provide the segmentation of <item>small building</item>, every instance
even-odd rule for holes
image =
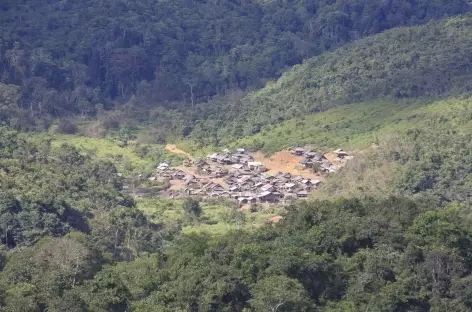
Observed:
[[[247,155],[243,155],[243,156],[239,158],[239,163],[243,164],[247,164],[252,161],[253,161],[253,157]]]
[[[178,171],[174,174],[174,178],[181,180],[185,179],[186,177],[186,173],[182,171],[178,170],[180,171]]]
[[[275,187],[274,186],[270,184],[265,184],[267,185],[263,185],[261,188],[261,191],[264,192],[271,192],[275,190]]]
[[[244,167],[244,165],[242,164],[234,164],[230,167],[237,170],[243,169]]]
[[[295,189],[296,188],[296,184],[294,183],[285,183],[284,187],[285,189],[290,191]]]
[[[231,192],[239,192],[241,190],[239,186],[235,185],[231,186],[229,188],[230,193]]]
[[[250,192],[239,192],[241,193],[236,193],[230,194],[231,197],[236,198],[239,202],[240,204],[255,203],[256,201],[256,195]]]
[[[256,188],[258,188],[264,186],[264,183],[260,181],[254,184],[255,189]]]
[[[336,172],[338,168],[335,166],[331,164],[327,164],[323,163],[322,162],[321,167],[322,172],[328,173],[332,173]]]
[[[203,159],[197,159],[194,164],[195,164],[196,167],[201,168],[206,167],[210,167],[210,165]]]
[[[254,182],[251,176],[245,176],[247,175],[243,176],[236,181],[238,182],[236,183],[241,184],[249,182],[252,182],[254,185]]]
[[[237,157],[240,155],[232,155],[229,157],[231,161],[231,163],[235,164],[239,164],[240,162],[240,157]]]
[[[272,203],[278,201],[279,198],[274,193],[269,191],[265,191],[257,195],[257,199],[261,202],[268,202]]]
[[[214,153],[212,154],[207,156],[207,158],[215,162],[216,162],[218,157],[218,153]]]
[[[232,184],[237,184],[237,178],[235,177],[230,177],[225,180],[227,184],[234,185]]]
[[[244,148],[238,148],[236,149],[237,153],[242,154],[244,154],[246,152]]]
[[[284,200],[285,202],[289,202],[297,199],[298,198],[296,194],[292,193],[285,193],[284,196]]]
[[[309,179],[304,179],[301,181],[299,182],[306,186],[310,186],[313,185],[311,180]]]
[[[212,173],[212,176],[216,178],[221,178],[227,175],[228,171],[225,169],[221,168],[217,167],[219,168],[215,168]]]
[[[300,198],[307,198],[308,196],[308,192],[306,190],[302,190],[302,191],[297,192],[297,197]]]
[[[264,174],[261,175],[261,178],[265,180],[272,181],[276,178],[272,175],[264,173]]]
[[[316,153],[314,157],[312,159],[315,161],[321,162],[327,160],[327,158],[322,154]]]
[[[207,188],[207,190],[211,190],[213,192],[223,192],[224,190],[224,188],[219,184],[215,184],[211,185],[211,186]]]
[[[282,174],[282,178],[289,179],[293,178],[291,177],[293,176],[289,173],[284,173],[286,174]]]
[[[198,179],[199,184],[202,186],[204,186],[208,184],[212,184],[213,182],[209,179],[203,178],[199,178],[201,179]]]
[[[305,158],[300,161],[301,166],[302,164],[304,168],[309,168],[313,167],[313,161],[309,158]]]
[[[227,165],[232,163],[230,157],[229,157],[225,155],[220,155],[217,157],[217,161],[218,163]]]
[[[237,199],[240,204],[249,204],[256,203],[256,198],[252,197],[238,197]]]
[[[334,151],[335,155],[336,153],[339,158],[345,158],[343,157],[348,156],[348,153],[341,149],[338,149]]]
[[[185,185],[190,186],[190,185],[194,185],[198,184],[198,179],[197,179],[193,176],[187,176],[185,181]]]
[[[292,151],[292,153],[298,156],[303,156],[305,152],[306,151],[302,148],[298,147],[296,149],[295,147]]]
[[[170,166],[169,163],[165,162],[163,162],[159,164],[157,168],[159,170],[164,171],[168,169],[169,169]]]
[[[250,161],[252,162],[248,162],[248,166],[250,170],[259,170],[264,169],[264,167],[261,162],[254,162]]]

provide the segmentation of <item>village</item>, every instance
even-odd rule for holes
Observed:
[[[290,153],[300,159],[297,166],[303,174],[296,174],[288,172],[271,172],[270,168],[266,168],[262,162],[255,160],[252,154],[242,147],[232,151],[227,149],[193,161],[187,160],[179,167],[173,167],[167,162],[163,162],[157,167],[155,175],[148,178],[152,181],[168,181],[171,186],[165,194],[172,198],[178,198],[192,196],[207,198],[226,198],[238,201],[240,205],[249,204],[267,204],[286,203],[294,200],[308,197],[309,193],[321,185],[323,177],[328,174],[335,173],[347,160],[353,158],[340,148],[332,153],[336,158],[331,162],[325,155],[312,151],[297,147],[289,149]]]

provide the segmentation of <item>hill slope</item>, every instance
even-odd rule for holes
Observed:
[[[469,92],[472,88],[471,77],[472,35],[472,17],[469,15],[436,22],[423,26],[395,29],[361,40],[349,45],[313,58],[301,65],[297,65],[290,71],[284,74],[277,82],[232,103],[216,100],[200,107],[185,122],[185,132],[189,132],[191,118],[198,121],[193,125],[190,137],[202,145],[213,144],[225,144],[234,138],[257,133],[264,126],[293,118],[326,110],[339,105],[377,99],[385,99],[395,102],[403,99],[422,98],[435,98]]]

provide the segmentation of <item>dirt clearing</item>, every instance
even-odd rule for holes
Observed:
[[[186,156],[188,158],[193,161],[194,159],[190,154],[179,148],[174,144],[167,144],[164,148],[170,152]]]
[[[321,176],[314,173],[308,169],[303,169],[300,162],[303,158],[299,156],[293,155],[290,151],[284,150],[274,154],[268,158],[260,151],[253,154],[254,160],[260,162],[268,169],[269,169],[268,174],[274,174],[278,172],[286,172],[295,175],[299,175],[315,180],[324,180],[324,177]]]

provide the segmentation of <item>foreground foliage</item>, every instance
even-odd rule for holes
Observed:
[[[48,236],[61,237],[71,232],[79,232],[93,236],[96,244],[115,257],[129,256],[138,252],[143,245],[148,243],[146,236],[152,234],[146,230],[149,225],[145,217],[134,206],[134,200],[121,194],[122,180],[111,162],[85,156],[72,146],[64,144],[57,148],[52,148],[48,140],[31,139],[24,135],[4,128],[0,128],[0,236],[2,244],[9,249],[32,245],[42,238]],[[128,246],[123,245],[126,237]]]
[[[439,211],[431,203],[391,197],[385,200],[372,199],[301,203],[294,205],[281,224],[262,228],[254,233],[236,232],[216,238],[202,234],[182,235],[155,254],[143,255],[131,261],[105,265],[102,253],[86,240],[83,234],[72,233],[62,238],[45,238],[34,246],[7,256],[0,278],[3,290],[3,310],[8,311],[24,311],[73,309],[73,311],[310,311],[364,311],[368,309],[379,311],[464,311],[472,308],[469,291],[472,266],[470,220],[466,210],[455,204]]]

